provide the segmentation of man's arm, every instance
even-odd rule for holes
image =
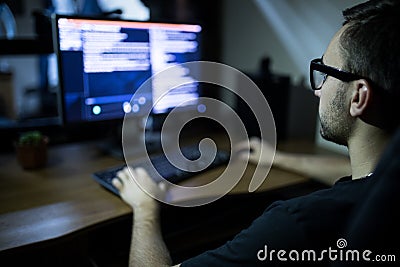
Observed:
[[[289,153],[278,151],[275,155],[274,161],[273,165],[279,168],[297,173],[314,179],[326,184],[332,185],[340,178],[346,176],[351,175],[351,167],[349,159],[342,157],[337,156],[305,154],[295,153]]]
[[[169,252],[162,238],[159,214],[159,206],[156,200],[143,191],[140,186],[145,187],[149,194],[165,194],[165,188],[160,188],[149,176],[144,169],[130,169],[126,168],[117,174],[117,178],[112,179],[114,186],[118,189],[123,200],[133,208],[133,225],[131,245],[129,260],[129,266],[144,266],[148,267],[157,266],[171,266],[172,263]]]
[[[273,147],[267,143],[261,143],[260,138],[251,138],[249,143],[250,147],[249,161],[254,164],[271,164],[270,160],[273,159],[272,166],[279,168],[306,176],[330,185],[334,183],[337,179],[351,174],[351,167],[349,159],[345,157],[332,155],[319,155],[299,153],[290,153],[277,150],[275,151]],[[246,149],[246,143],[239,143],[236,148],[238,151]],[[243,158],[247,158],[245,154],[242,154]],[[275,158],[270,156],[275,153]]]

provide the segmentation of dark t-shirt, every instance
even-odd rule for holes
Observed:
[[[331,188],[315,192],[305,196],[295,198],[285,201],[277,201],[267,208],[262,215],[255,220],[248,228],[242,231],[230,241],[220,247],[187,260],[182,263],[182,267],[201,266],[252,266],[265,265],[277,266],[289,264],[312,266],[320,260],[328,262],[336,256],[340,257],[338,253],[346,248],[346,229],[356,206],[363,200],[369,184],[373,176],[361,179],[353,180],[349,177],[342,178]],[[329,250],[337,250],[336,254],[331,251],[331,259],[328,254]]]

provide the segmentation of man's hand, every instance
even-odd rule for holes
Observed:
[[[249,141],[249,145],[250,151],[246,151],[247,145],[245,141],[244,141],[237,144],[234,149],[239,153],[239,157],[243,158],[247,158],[247,154],[248,152],[249,162],[255,164],[267,165],[267,166],[271,165],[274,158],[275,150],[271,145],[266,142],[262,142],[259,137],[251,137]]]
[[[167,248],[162,238],[160,223],[158,203],[152,196],[157,196],[157,199],[164,199],[166,190],[163,183],[158,184],[153,181],[146,171],[142,168],[135,169],[126,167],[121,171],[117,173],[117,177],[112,180],[113,185],[119,190],[122,199],[133,208],[133,225],[132,236],[129,260],[129,266],[170,266],[172,261]]]
[[[143,168],[138,168],[134,169],[129,167],[126,167],[121,171],[117,173],[117,177],[112,180],[113,185],[119,190],[121,198],[135,210],[150,209],[157,205],[156,200],[151,196],[156,196],[160,198],[160,199],[164,198],[166,190],[165,189],[165,184],[162,183],[156,184],[148,174]]]

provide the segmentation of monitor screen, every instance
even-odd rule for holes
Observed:
[[[167,81],[161,81],[153,82],[149,89],[136,94],[137,89],[149,78],[168,67],[187,62],[201,60],[200,36],[202,29],[200,25],[190,24],[127,21],[127,20],[72,17],[63,15],[56,15],[53,19],[54,39],[56,48],[62,111],[64,123],[72,123],[121,119],[127,114],[139,115],[146,113],[151,110],[152,114],[166,113],[175,107],[185,102],[188,108],[196,106],[199,98],[199,84],[195,81],[179,86],[159,100],[158,97],[169,90]],[[177,71],[175,77],[166,77],[170,79],[186,81],[191,74],[187,71]],[[134,93],[135,97],[131,100]]]

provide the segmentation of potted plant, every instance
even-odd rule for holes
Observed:
[[[25,169],[31,169],[43,167],[47,164],[47,153],[48,137],[44,135],[38,131],[30,131],[22,134],[21,135],[16,143],[16,150],[17,158],[21,166]]]

